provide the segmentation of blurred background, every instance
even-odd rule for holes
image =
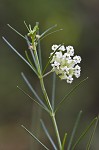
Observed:
[[[33,98],[32,94],[24,82],[21,76],[21,72],[24,72],[26,76],[31,83],[35,90],[42,96],[38,80],[34,74],[28,66],[6,45],[2,39],[2,36],[6,37],[9,42],[24,56],[24,51],[27,50],[27,45],[24,39],[19,36],[6,25],[9,24],[25,36],[27,34],[27,30],[23,22],[25,20],[27,24],[35,25],[35,21],[40,23],[40,33],[41,33],[48,28],[56,24],[58,25],[57,29],[61,28],[64,30],[51,35],[46,38],[41,42],[43,62],[43,67],[48,59],[52,44],[56,44],[65,43],[65,45],[73,45],[75,49],[76,53],[82,57],[82,61],[81,66],[82,68],[81,77],[73,82],[73,84],[69,85],[64,81],[60,81],[57,76],[56,87],[56,105],[66,93],[68,93],[72,87],[88,76],[90,78],[82,85],[69,97],[69,101],[63,105],[57,114],[57,121],[61,135],[62,139],[66,131],[68,134],[67,140],[69,140],[70,135],[78,113],[80,110],[84,110],[79,128],[76,134],[75,141],[83,130],[99,112],[99,1],[97,0],[57,0],[16,0],[18,1],[10,0],[0,0],[0,67],[0,150],[43,150],[43,148],[32,138],[24,130],[21,126],[22,124],[35,134],[41,141],[51,149],[52,148],[43,131],[40,124],[40,118],[44,118],[43,119],[51,134],[56,143],[57,143],[56,139],[51,122],[50,118],[35,104],[20,91],[17,89],[17,85],[29,93]],[[92,145],[91,150],[99,150],[99,129],[97,128]],[[45,82],[49,97],[51,97],[52,80],[52,76],[50,74],[45,80]],[[83,140],[80,144],[76,149],[79,150],[84,150],[90,134],[88,134],[83,143]]]

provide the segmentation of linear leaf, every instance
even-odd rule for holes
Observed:
[[[71,136],[69,142],[67,149],[68,150],[72,149],[71,148],[72,143],[77,129],[81,116],[82,112],[81,110],[78,115],[75,123],[74,126]]]
[[[64,150],[66,141],[67,135],[67,133],[65,133],[62,144],[62,150]]]
[[[40,36],[40,40],[42,40],[50,35],[63,30],[64,29],[58,29],[60,30],[56,30],[47,34],[41,38]]]
[[[54,111],[55,99],[55,94],[56,82],[56,74],[57,73],[53,72],[53,77],[52,90],[52,107]]]
[[[42,33],[40,37],[42,38],[44,35],[54,28],[57,27],[57,24],[49,28]]]
[[[36,71],[36,70],[31,61],[28,55],[27,51],[25,51],[25,54],[28,61],[31,65],[35,71]]]
[[[33,61],[35,64],[36,68],[38,68],[35,57],[33,51],[32,47],[31,49],[31,44],[27,36],[25,36],[28,47],[30,51],[31,55],[33,59]]]
[[[87,145],[86,150],[90,150],[90,147],[95,133],[99,120],[99,115],[98,115],[94,128],[89,140]]]
[[[94,118],[88,126],[81,134],[73,146],[71,150],[74,150],[76,146],[77,146],[87,133],[96,121],[97,120],[97,116],[96,118]]]
[[[28,31],[30,31],[30,30],[27,25],[25,21],[24,22],[24,23]],[[29,27],[31,28],[30,24]]]
[[[35,73],[38,77],[38,75],[37,72],[36,72],[26,59],[13,47],[4,37],[2,37],[3,39],[12,50],[25,62]]]
[[[55,113],[65,101],[77,88],[84,82],[88,79],[88,77],[86,78],[80,82],[73,88],[72,89],[68,94],[66,94],[57,106],[56,111],[55,109]]]
[[[11,26],[12,25],[7,24],[9,28],[10,28],[20,36],[25,39],[25,36],[23,35]]]
[[[34,89],[31,85],[27,78],[26,77],[23,72],[21,74],[25,82],[28,86],[31,91],[40,103],[42,105],[47,109],[46,105],[45,105],[38,95]]]
[[[42,108],[47,111],[49,110],[47,109],[38,102],[35,100],[28,94],[21,88],[18,86],[16,87],[21,91],[33,101],[37,104]]]
[[[49,133],[43,121],[40,119],[41,124],[44,131],[52,145],[55,150],[58,150],[56,146]]]
[[[40,64],[41,72],[42,70],[42,61],[41,50],[40,39],[38,39],[38,52]],[[36,22],[36,25],[39,26],[39,22]],[[40,34],[38,29],[37,34],[38,36]]]
[[[47,150],[48,150],[50,149],[46,147],[38,138],[25,127],[22,125],[20,126],[27,131],[35,140],[39,143]]]

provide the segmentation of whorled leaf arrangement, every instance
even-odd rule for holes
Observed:
[[[39,25],[38,21],[32,30],[32,28],[30,24],[28,27],[25,21],[24,23],[28,31],[27,35],[23,35],[11,26],[8,23],[8,26],[26,41],[28,46],[28,51],[25,51],[25,54],[26,58],[21,55],[8,41],[5,37],[2,37],[3,39],[10,48],[28,65],[33,71],[37,76],[40,82],[42,92],[44,96],[44,97],[43,101],[38,95],[24,74],[25,73],[21,73],[23,79],[33,94],[35,98],[35,99],[31,97],[28,93],[24,91],[21,87],[17,86],[20,91],[21,91],[49,114],[52,120],[57,140],[58,145],[56,145],[51,136],[43,120],[41,119],[40,121],[43,129],[52,146],[53,150],[65,150],[66,148],[67,133],[64,134],[63,140],[61,140],[56,120],[56,114],[59,109],[61,106],[67,99],[83,82],[87,80],[87,78],[86,78],[76,85],[70,92],[66,94],[57,106],[55,106],[55,101],[56,85],[55,87],[56,81],[56,75],[57,75],[62,79],[66,79],[67,83],[72,83],[73,79],[73,75],[74,76],[78,78],[80,75],[81,68],[76,64],[81,62],[81,57],[79,56],[74,56],[74,50],[72,46],[69,46],[65,47],[64,44],[57,45],[53,45],[52,48],[53,52],[51,53],[47,63],[46,64],[43,70],[42,65],[42,61],[41,52],[40,41],[46,37],[58,31],[61,31],[62,29],[57,30],[50,32],[52,30],[58,26],[56,24],[45,31],[40,35],[39,32]],[[82,112],[81,110],[78,115],[70,138],[69,143],[67,143],[67,150],[74,150],[87,133],[92,126],[94,125],[93,131],[86,147],[86,150],[89,150],[90,148],[94,133],[95,133],[96,127],[98,123],[99,117],[95,117],[85,130],[84,130],[76,141],[74,139],[75,134],[77,130]],[[52,92],[52,99],[50,100],[46,91],[43,78],[44,79],[50,73],[54,74],[53,75]],[[22,124],[22,128],[26,130],[38,143],[42,145],[44,149],[49,150],[49,148],[44,144],[31,132],[23,125]],[[45,73],[45,72],[50,63],[52,67],[52,68],[49,72]],[[29,57],[29,54],[27,53],[30,53],[32,57],[32,61]]]

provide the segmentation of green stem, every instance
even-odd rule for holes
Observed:
[[[53,114],[51,116],[52,120],[55,130],[55,132],[56,134],[59,147],[60,150],[62,150],[62,146],[60,137],[57,125],[55,117],[55,113],[51,113]]]
[[[40,80],[41,88],[43,93],[48,106],[50,111],[52,112],[53,111],[48,97],[44,84],[43,78],[41,76]]]
[[[48,106],[50,111],[50,115],[53,123],[56,135],[59,147],[60,150],[62,150],[62,146],[60,137],[57,125],[55,117],[55,112],[54,114],[53,109],[50,103],[46,90],[44,84],[43,78],[40,78],[40,82],[43,93]]]
[[[50,71],[43,75],[43,78],[47,76],[48,75],[53,72],[51,69]]]
[[[34,54],[36,60],[37,66],[38,68],[37,69],[40,76],[41,74],[41,70],[39,61],[37,51],[36,47],[36,43],[34,41],[34,44],[32,40],[32,42]]]

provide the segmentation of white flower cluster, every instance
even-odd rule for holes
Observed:
[[[68,82],[66,83],[72,83],[74,75],[76,78],[80,77],[80,75],[81,67],[78,65],[81,61],[81,57],[76,55],[75,57],[74,54],[74,48],[71,46],[67,46],[66,48],[63,44],[62,46],[57,45],[53,45],[52,48],[53,52],[49,55],[52,55],[54,52],[54,54],[51,61],[50,61],[52,68],[53,66],[52,70],[55,71],[56,74],[60,76],[59,77],[62,79],[64,79]]]

